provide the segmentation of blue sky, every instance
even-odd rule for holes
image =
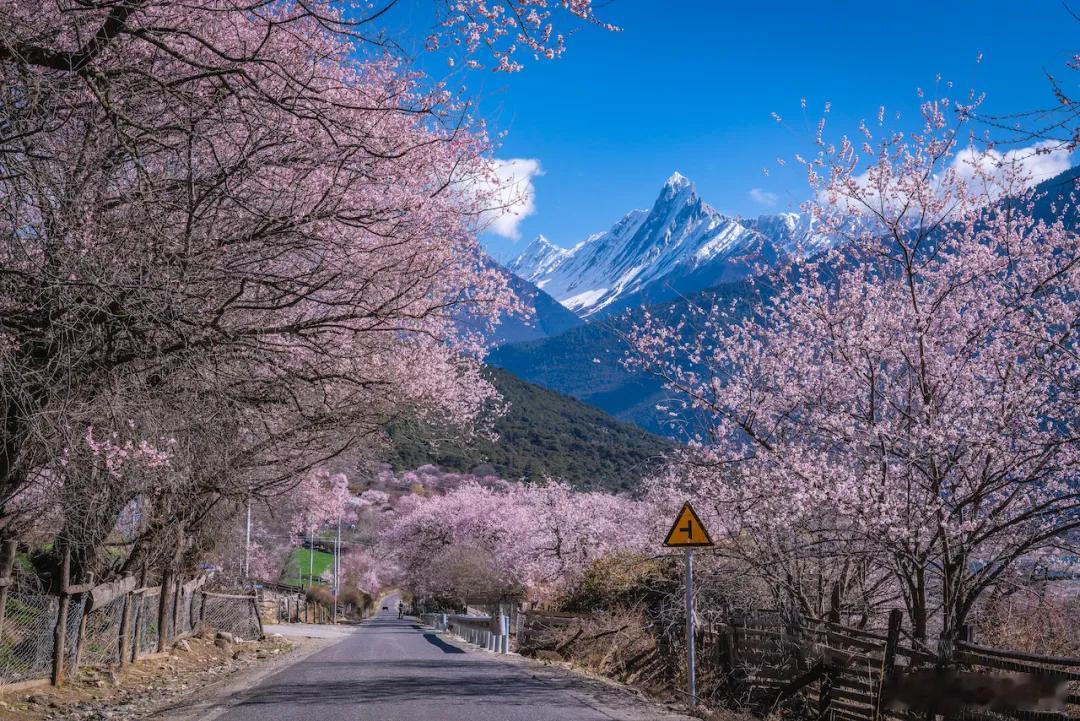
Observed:
[[[686,0],[601,0],[597,14],[624,29],[619,34],[586,27],[569,39],[566,55],[552,62],[528,62],[523,72],[509,75],[476,70],[459,76],[479,102],[479,112],[495,129],[507,132],[497,156],[535,160],[544,173],[532,179],[536,209],[518,222],[500,224],[505,235],[519,234],[517,239],[486,233],[485,244],[500,260],[512,255],[540,232],[564,247],[608,226],[633,207],[649,207],[664,180],[676,169],[694,181],[702,195],[720,211],[740,216],[796,208],[805,196],[805,181],[792,170],[777,173],[775,158],[811,149],[813,127],[825,101],[832,101],[831,127],[850,131],[861,118],[872,118],[881,103],[912,118],[917,107],[916,87],[933,90],[938,72],[961,88],[974,87],[987,93],[986,111],[1007,112],[1047,106],[1052,100],[1043,72],[1050,69],[1075,84],[1062,68],[1077,46],[1080,27],[1057,0],[954,2],[701,2]],[[430,0],[413,0],[396,10],[399,22],[420,34],[430,19]],[[435,73],[445,73],[444,59],[427,59],[424,64]],[[769,117],[774,110],[785,119],[780,126]],[[804,96],[808,101],[807,121],[799,107]]]

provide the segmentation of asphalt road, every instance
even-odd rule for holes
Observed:
[[[667,718],[654,710],[619,708],[627,702],[612,703],[595,690],[595,684],[571,676],[536,673],[524,662],[508,662],[481,651],[463,651],[411,619],[397,620],[394,604],[353,634],[234,697],[229,709],[214,721],[586,721]]]

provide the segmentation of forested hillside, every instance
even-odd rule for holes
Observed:
[[[547,477],[560,478],[579,488],[632,491],[649,472],[657,468],[662,455],[674,447],[671,442],[616,419],[604,412],[575,399],[524,381],[503,370],[492,368],[489,377],[509,405],[509,411],[495,423],[498,441],[478,438],[468,443],[446,439],[435,428],[415,426],[396,426],[392,431],[394,449],[390,462],[397,469],[415,468],[425,464],[435,464],[446,470],[461,471],[485,470],[507,479],[537,481]]]

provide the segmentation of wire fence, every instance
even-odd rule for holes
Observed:
[[[107,590],[93,603],[94,594],[103,588],[80,587],[67,597],[67,611],[62,628],[58,627],[61,596],[52,594],[19,592],[0,584],[7,593],[0,593],[0,686],[50,678],[58,667],[62,670],[61,677],[69,680],[77,677],[80,667],[106,668],[145,657],[157,651],[163,625],[167,644],[201,631],[227,631],[239,639],[249,640],[261,638],[262,631],[254,596],[232,596],[211,593],[200,589],[205,578],[179,586],[162,605],[160,588],[134,589],[134,580],[121,590]],[[57,653],[56,640],[58,632],[64,640],[63,653]]]
[[[261,626],[251,597],[238,597],[208,594],[204,594],[201,624],[205,627],[230,633],[239,639],[253,639],[261,636]]]
[[[0,630],[0,683],[13,683],[47,676],[52,669],[54,637],[58,611],[57,597],[13,592],[6,597],[3,626]]]
[[[85,614],[83,635],[79,649],[79,665],[95,667],[105,667],[119,664],[121,657],[121,631],[124,613],[128,603],[128,596],[121,596]]]
[[[181,587],[175,598],[175,606],[173,614],[173,635],[180,635],[186,634],[192,632],[191,617],[191,606],[193,594],[189,593]]]
[[[159,630],[161,620],[160,615],[160,590],[154,590],[141,593],[136,626],[137,649],[139,654],[147,654],[155,652],[158,646]]]

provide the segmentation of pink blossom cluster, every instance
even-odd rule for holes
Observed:
[[[448,493],[422,498],[392,521],[380,536],[380,545],[399,568],[401,584],[419,593],[442,591],[436,584],[447,581],[444,571],[464,557],[477,558],[485,573],[479,579],[524,591],[533,600],[548,599],[571,586],[595,560],[615,554],[634,554],[656,549],[656,538],[648,532],[652,528],[650,507],[643,502],[612,494],[578,492],[563,483],[533,486],[510,484],[496,488],[469,481]]]
[[[91,455],[103,462],[106,472],[117,477],[125,467],[133,464],[148,469],[160,468],[168,465],[171,457],[169,449],[156,447],[145,439],[136,440],[128,439],[121,440],[117,432],[108,433],[104,438],[95,438],[93,426],[87,426],[83,440]]]
[[[445,37],[454,46],[463,48],[469,57],[483,47],[494,59],[496,64],[492,69],[498,72],[517,72],[524,66],[514,57],[521,51],[531,52],[535,58],[553,59],[561,56],[565,49],[564,33],[556,31],[554,15],[561,12],[574,19],[612,31],[619,30],[616,26],[602,22],[595,16],[592,0],[445,0],[445,8],[441,17],[442,32],[429,35],[427,45],[429,50],[438,49]],[[474,59],[468,59],[468,67],[482,67],[481,63]]]
[[[368,550],[361,548],[356,548],[347,551],[342,557],[341,563],[342,583],[347,587],[354,587],[373,596],[377,595],[382,589],[387,580],[393,580],[396,576],[396,569],[387,561],[374,555]]]
[[[423,495],[435,493],[446,493],[466,484],[476,484],[488,487],[506,487],[507,481],[493,475],[478,476],[474,474],[446,471],[434,465],[429,464],[410,470],[395,472],[387,466],[381,467],[375,481],[385,487],[406,490]]]
[[[322,467],[313,471],[303,478],[290,493],[288,498],[291,511],[288,526],[291,534],[311,534],[338,522],[347,524],[355,521],[357,516],[347,477],[341,473],[331,473]]]

